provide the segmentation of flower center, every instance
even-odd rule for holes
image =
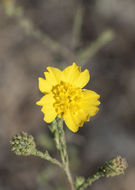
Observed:
[[[55,101],[54,106],[54,107],[56,111],[59,116],[59,117],[63,117],[64,114],[69,108],[70,110],[73,114],[77,113],[78,109],[79,109],[78,102],[80,99],[82,95],[82,89],[75,87],[72,86],[72,85],[62,81],[60,83],[52,88],[52,92],[54,96]]]

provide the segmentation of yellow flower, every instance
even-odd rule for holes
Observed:
[[[48,72],[45,72],[45,79],[41,78],[39,78],[39,88],[41,92],[45,94],[37,103],[37,105],[43,106],[41,110],[44,114],[44,120],[49,123],[53,121],[56,117],[63,118],[67,126],[71,131],[76,132],[78,131],[79,127],[82,127],[85,121],[89,121],[90,117],[95,115],[99,109],[97,106],[101,103],[98,100],[100,96],[95,92],[90,90],[83,89],[83,87],[87,84],[90,79],[90,75],[88,70],[87,69],[82,72],[81,73],[81,68],[74,63],[70,66],[69,66],[62,71],[56,68],[52,67],[47,67]]]

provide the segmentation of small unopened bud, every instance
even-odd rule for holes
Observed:
[[[102,175],[107,177],[114,176],[122,174],[124,174],[124,172],[128,166],[126,159],[121,157],[122,156],[117,156],[117,157],[105,163],[105,165],[99,169],[99,171]]]
[[[20,134],[13,137],[10,143],[11,143],[11,149],[14,153],[18,155],[22,155],[27,156],[33,153],[33,151],[35,151],[36,146],[34,141],[33,136],[26,134],[28,133],[22,132]]]
[[[82,186],[82,185],[85,181],[85,178],[81,176],[77,177],[76,176],[75,185],[76,189],[77,189]]]

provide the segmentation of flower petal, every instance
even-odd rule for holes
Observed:
[[[80,73],[80,67],[75,64],[77,63],[74,63],[70,66],[69,66],[63,70],[62,75],[63,73],[63,81],[68,83],[73,84],[73,83],[76,79],[77,78],[79,77]]]
[[[88,70],[87,69],[84,71],[82,73],[80,67],[75,64],[77,63],[73,63],[73,64],[65,69],[64,68],[63,75],[63,81],[68,82],[71,84],[76,86],[77,87],[82,88],[87,84],[90,79],[90,75]]]
[[[91,90],[89,90],[83,89],[83,96],[82,100],[84,101],[88,101],[86,102],[91,103],[95,105],[98,105],[101,103],[99,101],[98,104],[97,103],[97,101],[100,97],[100,95],[99,95],[95,92]]]
[[[73,114],[73,119],[76,124],[78,127],[82,127],[84,123],[84,122],[89,120],[89,116],[88,112],[84,111],[86,110],[81,109],[79,110],[78,111],[76,114]]]
[[[40,100],[36,102],[37,105],[42,106],[46,103],[46,96],[48,95],[44,95]]]
[[[79,128],[79,127],[74,121],[73,116],[72,116],[70,111],[69,110],[64,114],[63,118],[68,128],[73,132],[77,132]]]
[[[44,114],[44,120],[48,123],[52,122],[55,118],[56,118],[57,114],[53,106],[53,105],[55,101],[52,94],[50,93],[46,95],[41,98],[37,103],[37,105],[43,106],[41,110]]]
[[[100,103],[100,101],[98,100],[100,97],[96,92],[89,90],[84,90],[83,92],[83,96],[79,103],[79,105],[82,109],[86,110],[84,111],[90,115],[88,116],[93,116],[98,112],[99,108],[97,107]]]
[[[90,75],[88,70],[87,69],[80,73],[79,77],[78,75],[78,79],[77,77],[75,81],[74,80],[74,85],[80,88],[82,88],[88,83],[90,79]]]
[[[62,70],[61,72],[59,69],[52,67],[47,67],[48,72],[44,72],[46,79],[52,86],[56,85],[60,82],[62,74]]]
[[[38,80],[39,78],[39,88],[42,93],[47,93],[51,91],[52,87],[52,86],[48,81],[44,79],[39,77]]]

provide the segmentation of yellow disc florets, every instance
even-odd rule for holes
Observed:
[[[63,117],[63,115],[66,111],[66,110],[70,109],[71,110],[73,114],[75,114],[79,108],[79,106],[78,102],[80,99],[82,95],[82,89],[74,87],[72,85],[62,81],[60,83],[52,88],[52,92],[54,96],[55,101],[54,106],[56,111],[59,116],[59,117]]]

